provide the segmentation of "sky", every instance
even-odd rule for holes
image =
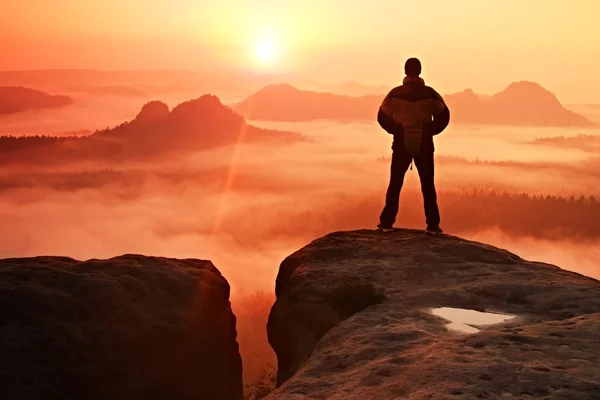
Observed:
[[[5,56],[0,58],[0,70],[67,68],[123,69],[174,69],[201,70],[224,68],[291,74],[329,82],[357,81],[368,84],[391,84],[401,79],[403,62],[409,56],[419,56],[424,64],[423,77],[441,91],[446,93],[471,88],[482,93],[495,93],[513,81],[524,80],[536,81],[555,93],[564,101],[594,103],[600,93],[600,80],[596,76],[600,59],[600,0],[425,0],[421,1],[383,0],[368,2],[361,0],[97,0],[5,0],[0,3],[0,47]],[[256,47],[273,47],[269,61],[256,57]]]

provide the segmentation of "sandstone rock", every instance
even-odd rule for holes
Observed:
[[[169,116],[170,112],[168,105],[160,101],[152,101],[145,104],[140,111],[136,117],[135,122],[144,124],[149,123],[165,118]]]
[[[181,260],[133,255],[126,255],[106,260],[91,260],[83,262],[61,257],[43,257],[0,260],[0,399],[145,399],[242,399],[242,367],[236,339],[235,319],[229,304],[229,285],[210,261],[187,259]]]
[[[433,237],[417,231],[400,230],[390,234],[368,231],[332,233],[312,243],[282,261],[276,284],[277,300],[272,309],[268,324],[269,341],[278,355],[278,388],[268,399],[487,399],[497,398],[600,399],[600,282],[550,265],[526,261],[507,251],[445,235]],[[433,314],[431,310],[438,307],[450,307],[514,315],[514,319],[501,324],[476,326],[480,332],[467,334],[447,329],[447,320]],[[385,299],[375,296],[383,290]]]

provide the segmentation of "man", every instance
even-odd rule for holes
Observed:
[[[447,127],[450,117],[449,110],[441,96],[433,89],[425,85],[424,81],[420,78],[421,70],[421,62],[415,58],[409,58],[405,64],[405,71],[406,75],[401,86],[394,88],[385,98],[378,112],[378,124],[394,137],[392,148],[391,176],[386,196],[386,204],[381,214],[378,229],[387,232],[392,231],[398,211],[400,193],[406,172],[414,160],[420,179],[428,233],[443,233],[439,226],[440,218],[434,181],[434,151],[433,136],[439,134]]]

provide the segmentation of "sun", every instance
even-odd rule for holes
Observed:
[[[256,43],[255,50],[255,56],[261,61],[271,61],[275,59],[278,55],[278,48],[276,42],[271,38],[262,38]]]

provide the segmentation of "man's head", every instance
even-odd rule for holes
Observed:
[[[421,73],[421,62],[416,58],[409,58],[406,62],[404,67],[406,75],[412,77],[418,77]]]

